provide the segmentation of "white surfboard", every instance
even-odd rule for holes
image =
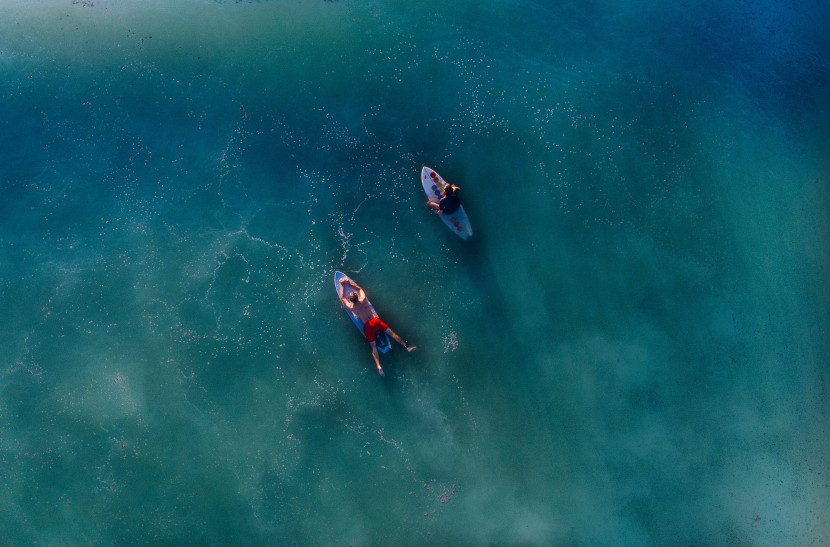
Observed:
[[[382,353],[388,352],[391,346],[391,342],[388,335],[384,332],[377,334],[376,346],[378,351]],[[364,331],[363,326],[363,322],[348,308],[341,301],[341,305],[363,336]],[[334,283],[336,292],[339,300],[340,300],[340,289],[341,285],[340,280],[342,279],[351,280],[348,276],[342,272],[336,271],[334,275]],[[346,284],[344,288],[344,294],[345,298],[349,298],[350,294],[356,290],[350,285]],[[367,296],[365,300],[372,312],[373,316],[378,316]]]
[[[443,188],[447,183],[437,172],[426,166],[422,166],[421,179],[423,188],[428,198],[432,201],[439,202],[443,195]],[[468,217],[462,205],[458,210],[451,214],[444,214],[438,215],[449,228],[460,237],[465,240],[473,235],[472,228]]]

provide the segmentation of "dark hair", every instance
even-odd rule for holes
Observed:
[[[357,293],[356,292],[352,292],[349,297],[349,300],[354,303],[355,302],[357,302],[359,298]]]
[[[454,193],[454,189],[453,185],[448,183],[445,187],[444,190],[445,195],[448,196],[452,195]]]

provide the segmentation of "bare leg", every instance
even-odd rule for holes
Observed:
[[[369,342],[372,349],[372,356],[375,362],[378,372],[380,376],[385,376],[384,372],[380,364],[379,357],[377,349],[375,342]]]
[[[397,334],[390,328],[387,328],[385,332],[410,352],[416,349],[416,346],[410,346]]]

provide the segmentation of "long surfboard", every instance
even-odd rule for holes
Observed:
[[[439,202],[443,195],[443,188],[447,183],[437,172],[427,166],[423,166],[421,173],[421,180],[423,188],[428,198],[432,201]],[[463,206],[460,206],[458,210],[451,214],[444,214],[438,215],[447,226],[449,228],[460,237],[465,240],[473,235],[471,224]]]
[[[391,346],[391,342],[388,335],[384,332],[377,334],[376,346],[378,351],[382,353],[388,352]],[[363,336],[363,322],[354,314],[352,310],[348,308],[341,302],[342,307]],[[341,279],[352,280],[345,274],[336,270],[334,277],[334,284],[338,300],[340,300],[340,296]],[[356,290],[347,283],[344,287],[344,296],[348,299],[350,294]],[[378,316],[367,296],[366,302],[372,311],[373,316]]]

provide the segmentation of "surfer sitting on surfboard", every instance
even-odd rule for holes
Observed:
[[[381,332],[385,332],[409,351],[413,351],[416,347],[410,346],[384,322],[376,315],[374,315],[373,310],[367,303],[366,296],[364,290],[350,279],[340,279],[340,298],[344,305],[353,312],[356,317],[363,323],[364,336],[371,345],[373,358],[380,376],[385,376],[380,364],[376,345],[377,335]],[[347,299],[344,295],[346,282],[355,289]]]
[[[461,207],[460,199],[458,195],[460,188],[450,183],[446,183],[442,191],[443,192],[443,196],[438,203],[430,200],[425,203],[432,208],[436,214],[451,214],[457,211]]]

